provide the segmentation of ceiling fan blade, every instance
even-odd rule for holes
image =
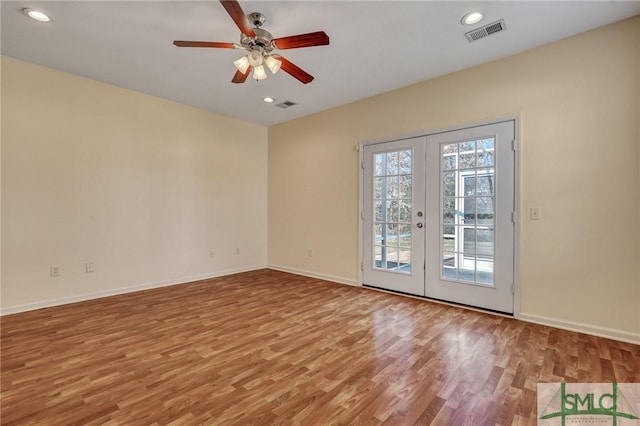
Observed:
[[[235,23],[242,33],[250,37],[255,37],[255,33],[252,27],[250,22],[237,0],[220,0],[220,2]]]
[[[224,48],[233,49],[237,47],[234,43],[216,42],[194,41],[187,41],[177,40],[172,43],[176,46],[181,47],[194,47],[217,48]]]
[[[329,35],[322,31],[310,33],[291,36],[273,39],[273,43],[275,47],[282,50],[287,49],[327,45],[329,44]]]
[[[233,83],[244,83],[246,80],[252,69],[252,68],[253,67],[249,66],[244,74],[241,71],[237,70],[232,80]]]
[[[309,83],[315,78],[282,56],[277,56],[279,57],[275,58],[281,61],[281,69],[283,70],[304,84]]]

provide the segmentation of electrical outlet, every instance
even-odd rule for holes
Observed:
[[[60,274],[60,267],[58,266],[51,266],[50,269],[50,276],[53,277],[58,277]]]
[[[541,220],[541,208],[539,207],[532,207],[530,210],[530,219],[533,220]]]
[[[85,271],[86,273],[90,273],[94,272],[94,263],[90,262],[85,264]]]
[[[240,248],[236,248],[235,250],[235,254],[240,254]]]
[[[215,258],[215,252],[214,250],[210,250],[210,254],[209,252],[210,258]]]
[[[312,257],[313,255],[313,251],[312,249],[308,249],[307,251],[307,255],[308,257]]]

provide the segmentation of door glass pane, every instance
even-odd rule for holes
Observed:
[[[440,275],[442,279],[475,283],[493,286],[494,245],[495,167],[495,138],[489,137],[476,140],[442,144],[440,148],[441,161],[440,181],[441,195],[441,249],[442,259]]]
[[[466,196],[475,196],[476,194],[476,178],[475,173],[470,175],[464,176],[463,180],[464,194]]]
[[[442,250],[445,251],[454,251],[455,249],[455,235],[451,234],[449,235],[444,235],[442,239]]]
[[[398,271],[400,272],[411,273],[411,250],[409,249],[400,247],[398,254],[399,258],[399,262]]]
[[[402,223],[410,223],[411,221],[411,199],[408,199],[404,200],[400,200],[399,203],[399,221]]]
[[[477,196],[494,196],[494,169],[478,169],[476,182],[477,186]]]
[[[404,175],[412,175],[412,152],[409,150],[399,151],[399,168],[400,166],[399,174]]]
[[[460,169],[470,169],[475,167],[475,153],[461,153],[459,156],[459,161],[458,161]]]
[[[374,246],[374,268],[399,273],[411,273],[412,253],[412,230],[411,226],[412,210],[413,176],[412,149],[374,154],[374,167],[373,188]]]
[[[382,260],[383,258],[382,253],[384,248],[380,245],[376,245],[375,247],[374,245],[374,266],[377,268],[385,268],[386,265],[384,265]]]
[[[456,257],[455,253],[449,252],[442,252],[442,277],[448,279],[457,280],[458,276],[457,275],[457,266]]]
[[[397,246],[395,247],[391,246],[387,246],[386,261],[387,266],[386,269],[389,270],[397,270],[398,264],[398,250]]]
[[[404,248],[412,248],[411,233],[411,224],[401,224],[398,229],[399,235],[399,247]]]
[[[384,201],[376,201],[373,203],[374,213],[374,221],[379,222],[383,222],[384,220],[385,215],[383,213],[383,209]]]
[[[386,236],[385,243],[386,245],[390,245],[397,246],[397,228],[398,224],[396,223],[387,223],[386,226]]]
[[[476,141],[474,140],[475,141],[470,141],[458,143],[458,153],[460,154],[473,153],[475,152]]]
[[[491,256],[487,257],[483,256],[479,256],[477,264],[477,282],[484,284],[493,284],[493,274],[494,258]]]
[[[376,223],[374,223],[374,245],[381,244],[382,244],[382,224]]]
[[[451,144],[444,144],[442,148],[443,155],[444,154],[457,154],[458,150],[458,145],[457,143],[453,143]]]
[[[462,250],[465,254],[469,255],[474,256],[476,251],[476,231],[474,227],[468,227],[464,226],[462,232],[462,239],[463,243],[462,246]]]
[[[455,196],[455,178],[456,172],[443,172],[443,196]]]
[[[402,176],[399,176],[399,197],[403,199],[410,199],[412,195],[412,180],[411,175],[406,175]]]
[[[477,252],[478,256],[494,256],[494,234],[493,229],[482,227],[478,227],[477,232]]]
[[[494,166],[494,138],[489,138],[487,139],[479,140],[477,145],[478,157],[477,159],[478,167],[490,167]]]
[[[494,198],[492,197],[478,197],[476,201],[477,205],[476,209],[477,213],[476,216],[478,225],[482,225],[493,226],[494,218],[494,204],[493,206]]]
[[[382,179],[384,178],[376,177],[374,179],[374,193],[373,198],[376,199],[382,199]]]
[[[398,195],[398,176],[389,176],[385,178],[386,180],[385,188],[386,186],[386,199],[397,199]]]
[[[462,199],[462,210],[460,220],[462,224],[471,225],[475,224],[476,202],[476,198],[467,197]]]
[[[456,199],[451,197],[444,197],[443,200],[443,213],[442,215],[444,224],[455,224],[455,209]]]
[[[387,169],[385,174],[388,176],[398,175],[398,167],[399,157],[398,152],[388,152],[386,155],[386,161],[387,161],[386,165]]]
[[[445,157],[444,155],[443,169],[446,170],[452,170],[456,168],[456,156],[454,155],[446,155]]]
[[[387,200],[386,204],[387,208],[387,223],[397,223],[399,222],[398,215],[398,207],[399,201],[397,200]]]

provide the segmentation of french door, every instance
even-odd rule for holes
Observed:
[[[363,220],[365,224],[363,254],[363,279],[366,284],[391,290],[424,296],[425,272],[424,268],[425,250],[425,164],[426,136],[374,145],[364,146],[364,203]]]
[[[512,142],[515,136],[514,121],[505,122],[468,128],[386,143],[366,145],[363,150],[363,280],[366,285],[509,313],[513,311],[514,224],[512,220],[515,201],[515,158]]]

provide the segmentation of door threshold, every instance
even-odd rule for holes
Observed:
[[[363,287],[374,290],[398,295],[407,296],[421,300],[433,301],[431,302],[457,307],[464,308],[470,310],[486,313],[497,315],[505,317],[514,318],[513,312],[511,313],[495,310],[449,301],[425,296],[417,295],[405,292],[387,289],[367,284],[362,284]]]

